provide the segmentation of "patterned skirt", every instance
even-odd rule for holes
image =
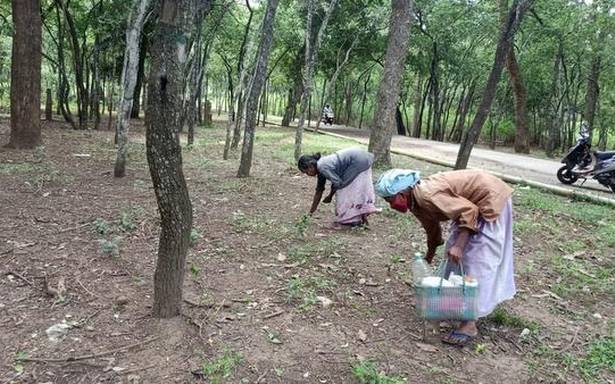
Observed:
[[[341,224],[350,224],[359,223],[369,215],[380,211],[375,205],[375,194],[373,186],[371,167],[365,171],[361,173],[346,187],[335,192],[336,200],[336,215],[335,222]]]

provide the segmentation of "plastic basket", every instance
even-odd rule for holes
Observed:
[[[443,287],[441,282],[439,287],[428,287],[415,285],[416,299],[416,308],[419,316],[426,320],[475,320],[478,316],[478,285],[474,286],[465,285],[465,278],[463,285],[454,287]],[[446,270],[446,261],[440,265],[438,276],[443,277]],[[460,265],[461,276],[464,277],[463,267]]]

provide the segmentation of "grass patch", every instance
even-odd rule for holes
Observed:
[[[523,318],[517,315],[510,313],[503,308],[497,307],[487,318],[487,320],[496,325],[499,326],[522,329],[526,328],[533,332],[534,332],[540,329],[540,327],[538,323]]]
[[[603,372],[611,375],[615,374],[615,337],[605,337],[593,341],[590,345],[587,355],[584,358],[580,359],[576,365],[583,378],[589,382],[602,382],[601,377]]]
[[[615,265],[611,264],[607,266],[599,266],[585,260],[568,260],[561,256],[556,256],[552,258],[552,265],[561,277],[561,281],[553,285],[553,291],[557,294],[563,297],[569,297],[580,294],[584,291],[588,291],[592,293],[597,294],[611,295],[615,294]]]
[[[225,349],[222,356],[219,357],[212,361],[204,363],[202,366],[202,375],[212,384],[219,384],[228,382],[228,380],[233,374],[237,367],[242,363],[243,359],[242,355],[240,353]]]
[[[300,310],[307,311],[311,310],[318,301],[317,296],[321,293],[330,291],[335,285],[333,282],[321,276],[302,277],[298,275],[294,275],[288,280],[287,289],[289,303],[297,303]]]
[[[343,250],[345,246],[343,239],[333,238],[322,239],[322,240],[306,242],[305,244],[291,246],[288,251],[288,257],[291,262],[299,262],[303,264],[306,263],[309,259],[316,258],[324,258],[334,256]]]
[[[389,376],[378,370],[376,364],[370,361],[363,361],[352,365],[351,370],[353,377],[361,384],[403,384],[408,383],[406,379],[399,376]]]

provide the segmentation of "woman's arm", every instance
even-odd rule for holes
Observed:
[[[433,220],[421,216],[415,215],[425,230],[427,237],[427,252],[425,258],[430,264],[432,261],[438,246],[444,244],[442,236],[442,232],[440,224],[437,220]]]
[[[310,214],[313,214],[316,210],[317,209],[323,194],[323,191],[321,190],[316,190],[315,194],[314,195],[312,205],[310,209]]]
[[[463,253],[467,244],[472,233],[467,227],[459,227],[458,237],[455,242],[448,250],[448,256],[450,260],[458,264],[460,263],[463,257]]]
[[[334,195],[336,191],[336,190],[332,185],[331,188],[329,195],[325,197],[322,201],[322,202],[327,204],[331,202]]]

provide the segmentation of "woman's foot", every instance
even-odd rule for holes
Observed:
[[[476,325],[476,321],[463,321],[457,330],[452,331],[444,337],[442,338],[442,342],[452,345],[460,346],[464,346],[468,344],[474,340],[478,335],[478,331]]]

